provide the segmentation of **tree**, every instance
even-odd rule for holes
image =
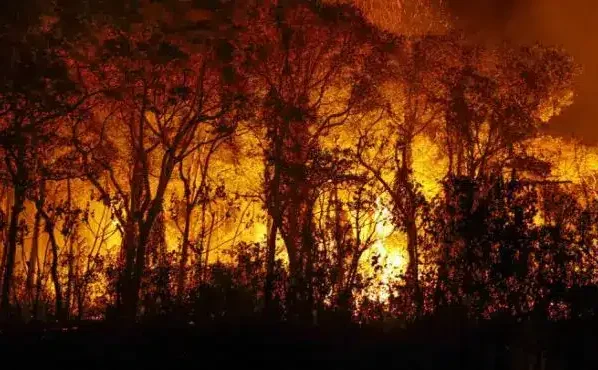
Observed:
[[[101,86],[106,93],[100,102],[102,111],[96,111],[92,120],[78,123],[72,136],[87,171],[87,178],[100,193],[104,202],[116,206],[115,216],[123,229],[122,272],[119,282],[118,306],[122,315],[130,320],[136,317],[141,282],[146,264],[147,248],[153,226],[163,207],[164,196],[177,165],[197,149],[232,135],[239,119],[241,96],[236,88],[238,82],[230,66],[230,54],[219,40],[204,38],[194,45],[166,36],[157,29],[149,26],[142,32],[128,33],[116,32],[104,40],[95,60],[86,68],[84,77],[88,86]],[[109,185],[105,185],[96,174],[100,169],[109,181]],[[107,149],[114,151],[108,155]]]
[[[13,191],[8,233],[5,249],[6,262],[3,274],[2,293],[2,312],[6,315],[10,304],[11,290],[19,228],[19,219],[24,206],[28,190],[36,188],[39,178],[47,175],[44,171],[57,148],[64,143],[61,139],[65,127],[60,125],[86,101],[88,94],[80,90],[71,79],[67,63],[65,63],[59,41],[50,34],[41,31],[30,34],[24,41],[17,42],[4,37],[1,41],[6,49],[12,51],[12,58],[4,60],[1,89],[0,138],[0,147],[4,158],[1,176],[4,182],[10,184]]]
[[[414,140],[420,135],[429,135],[442,125],[442,116],[447,107],[437,98],[441,90],[440,79],[446,67],[446,58],[447,50],[445,37],[426,36],[422,37],[405,37],[398,42],[397,50],[393,54],[388,81],[383,89],[386,102],[382,115],[376,120],[362,125],[355,151],[356,160],[379,182],[392,202],[395,225],[406,233],[409,262],[406,276],[408,284],[413,292],[416,312],[421,315],[423,308],[423,295],[419,282],[419,256],[418,247],[420,235],[418,224],[426,205],[426,201],[413,175],[413,150]]]
[[[291,279],[291,290],[288,295],[289,305],[296,312],[291,316],[307,318],[313,305],[312,282],[315,247],[313,220],[314,207],[320,188],[335,171],[334,163],[327,163],[321,140],[335,128],[357,119],[367,110],[372,94],[372,84],[367,72],[380,65],[382,38],[379,32],[369,27],[355,9],[350,7],[320,5],[305,1],[290,1],[259,7],[249,29],[239,41],[244,45],[243,51],[251,58],[248,72],[255,82],[255,88],[262,101],[262,108],[259,117],[266,139],[264,154],[266,165],[265,177],[266,208],[273,222],[270,232],[269,261],[272,266],[275,236],[279,232],[287,249]]]
[[[357,299],[367,286],[365,274],[361,269],[364,255],[381,239],[379,227],[391,222],[381,210],[384,205],[380,198],[381,188],[376,179],[360,172],[350,153],[345,153],[347,162],[352,164],[351,169],[344,172],[356,174],[350,177],[342,173],[320,189],[322,194],[318,199],[317,216],[315,220],[315,233],[318,245],[315,262],[317,275],[321,278],[316,281],[317,285],[316,291],[319,305],[324,306],[326,301],[330,300],[328,306],[341,313],[350,315],[356,307]]]
[[[515,48],[507,45],[496,49],[473,46],[457,38],[455,42],[459,62],[446,69],[447,73],[442,78],[445,96],[440,98],[446,106],[443,133],[444,148],[448,161],[444,203],[453,211],[445,216],[451,218],[462,212],[466,215],[474,215],[479,205],[491,190],[495,180],[507,170],[535,175],[545,175],[548,168],[545,163],[528,154],[525,147],[527,142],[538,135],[540,125],[569,103],[572,80],[578,70],[571,58],[560,50],[539,46]],[[449,233],[441,244],[441,260],[448,258],[459,241]],[[447,265],[440,263],[437,287],[441,287],[448,278]],[[464,249],[475,254],[475,242],[464,241]],[[437,294],[436,305],[441,297]],[[459,208],[472,207],[468,210]]]
[[[229,201],[226,204],[227,210],[224,217],[219,217],[213,206],[216,202],[226,200],[226,190],[224,182],[218,182],[213,176],[212,168],[220,148],[229,138],[223,137],[222,140],[214,140],[201,151],[197,151],[178,164],[178,177],[183,186],[183,194],[182,199],[174,198],[173,203],[172,215],[176,226],[181,235],[181,249],[177,277],[178,301],[182,302],[187,286],[189,256],[193,254],[196,258],[195,265],[196,274],[201,277],[203,273],[202,269],[207,267],[210,247],[209,242],[215,229],[228,219],[236,205]],[[197,215],[196,209],[200,209]]]
[[[445,148],[449,161],[449,175],[466,176],[472,178],[482,178],[492,172],[496,173],[505,168],[517,167],[525,155],[523,144],[538,135],[540,126],[571,103],[572,83],[578,69],[571,57],[562,50],[535,45],[531,47],[513,47],[508,45],[497,49],[472,46],[457,40],[459,48],[457,52],[463,62],[449,69],[443,80],[446,92],[445,101],[447,107],[445,119],[446,123]]]

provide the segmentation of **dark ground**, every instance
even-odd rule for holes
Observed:
[[[377,327],[359,327],[345,326],[309,328],[286,325],[247,324],[173,325],[162,322],[157,324],[129,327],[95,323],[80,323],[70,329],[35,326],[4,327],[0,336],[0,353],[10,367],[25,365],[32,366],[90,369],[135,368],[207,368],[346,369],[351,368],[374,369],[477,369],[485,370],[518,369],[576,369],[598,369],[598,344],[594,323],[566,323],[538,329],[515,325],[492,323],[466,330],[456,322],[441,325],[426,323],[410,329],[388,331]]]

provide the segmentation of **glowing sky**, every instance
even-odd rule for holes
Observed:
[[[598,26],[598,1],[592,0],[444,0],[445,5],[456,19],[459,27],[465,28],[472,37],[491,42],[504,39],[519,42],[540,42],[545,44],[560,45],[575,57],[576,61],[582,65],[584,72],[577,80],[577,95],[573,106],[551,123],[551,131],[574,136],[587,142],[598,143],[598,126],[595,121],[598,116],[598,105],[595,100],[598,95],[598,38],[596,30]]]

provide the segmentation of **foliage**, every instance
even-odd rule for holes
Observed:
[[[478,45],[457,31],[418,24],[417,30],[384,32],[366,20],[386,17],[383,11],[372,11],[368,1],[359,1],[360,8],[335,1],[88,1],[56,0],[51,7],[37,0],[4,6],[24,16],[1,15],[0,46],[10,54],[0,62],[0,210],[2,293],[2,314],[64,321],[91,318],[194,321],[298,320],[303,324],[357,321],[403,326],[431,315],[466,315],[476,320],[501,317],[575,319],[592,316],[595,309],[580,296],[597,297],[597,201],[590,177],[575,176],[576,185],[552,181],[554,163],[530,149],[530,142],[548,140],[540,134],[542,126],[572,102],[572,81],[580,71],[566,51],[540,45]],[[433,186],[422,182],[418,144],[439,155]],[[398,6],[407,22],[411,13],[438,16],[425,0]]]

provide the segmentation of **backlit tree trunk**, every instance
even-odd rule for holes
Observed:
[[[40,214],[44,221],[44,229],[48,237],[52,258],[50,268],[50,273],[55,295],[55,316],[58,321],[62,321],[66,319],[62,285],[59,273],[59,247],[55,232],[56,225],[54,220],[50,214],[48,214],[44,208],[46,194],[45,181],[41,179],[38,196],[35,202],[37,212]]]
[[[412,150],[412,139],[409,138],[403,145],[401,152],[401,169],[400,167],[397,181],[403,189],[402,193],[406,199],[404,206],[403,222],[407,237],[407,248],[409,259],[407,270],[408,274],[407,279],[413,290],[416,309],[416,314],[419,315],[423,313],[423,297],[419,281],[419,267],[418,238],[417,211],[419,206],[418,195],[414,188],[414,182],[412,178],[413,165]]]
[[[192,207],[186,199],[185,210],[185,217],[184,226],[181,245],[181,255],[178,270],[177,285],[178,293],[177,291],[178,300],[180,304],[183,300],[186,288],[187,274],[187,267],[189,256],[190,232],[191,225]]]
[[[51,267],[50,267],[52,282],[54,286],[55,298],[55,315],[58,321],[65,320],[62,287],[59,274],[59,247],[55,235],[55,224],[46,213],[44,217],[46,232],[48,234],[50,242],[52,258]]]
[[[19,221],[21,213],[24,208],[25,196],[25,187],[19,184],[15,184],[13,197],[13,201],[8,232],[8,239],[6,245],[6,258],[5,267],[2,284],[2,293],[0,311],[5,319],[8,317],[13,279],[14,270],[17,245],[18,241]]]
[[[34,223],[34,227],[33,231],[30,255],[28,262],[28,266],[26,280],[26,290],[29,303],[32,303],[34,298],[34,281],[36,274],[36,270],[38,262],[39,245],[40,239],[40,234],[41,222],[42,218],[40,212],[36,212]]]
[[[264,288],[264,312],[267,317],[273,317],[273,303],[275,272],[276,241],[277,237],[277,227],[275,222],[273,222],[272,217],[269,223],[267,244],[266,265],[266,276]]]
[[[267,175],[269,211],[274,223],[273,227],[279,230],[285,243],[289,260],[290,283],[288,298],[294,316],[301,320],[308,319],[313,305],[312,279],[313,263],[313,257],[315,245],[313,238],[313,209],[315,200],[313,196],[314,184],[310,183],[307,164],[310,151],[316,149],[307,145],[310,141],[307,122],[293,121],[288,114],[293,114],[292,110],[301,108],[286,107],[279,117],[289,117],[285,120],[279,121],[272,130],[270,138],[272,147],[270,171]],[[280,101],[276,104],[285,104]]]

